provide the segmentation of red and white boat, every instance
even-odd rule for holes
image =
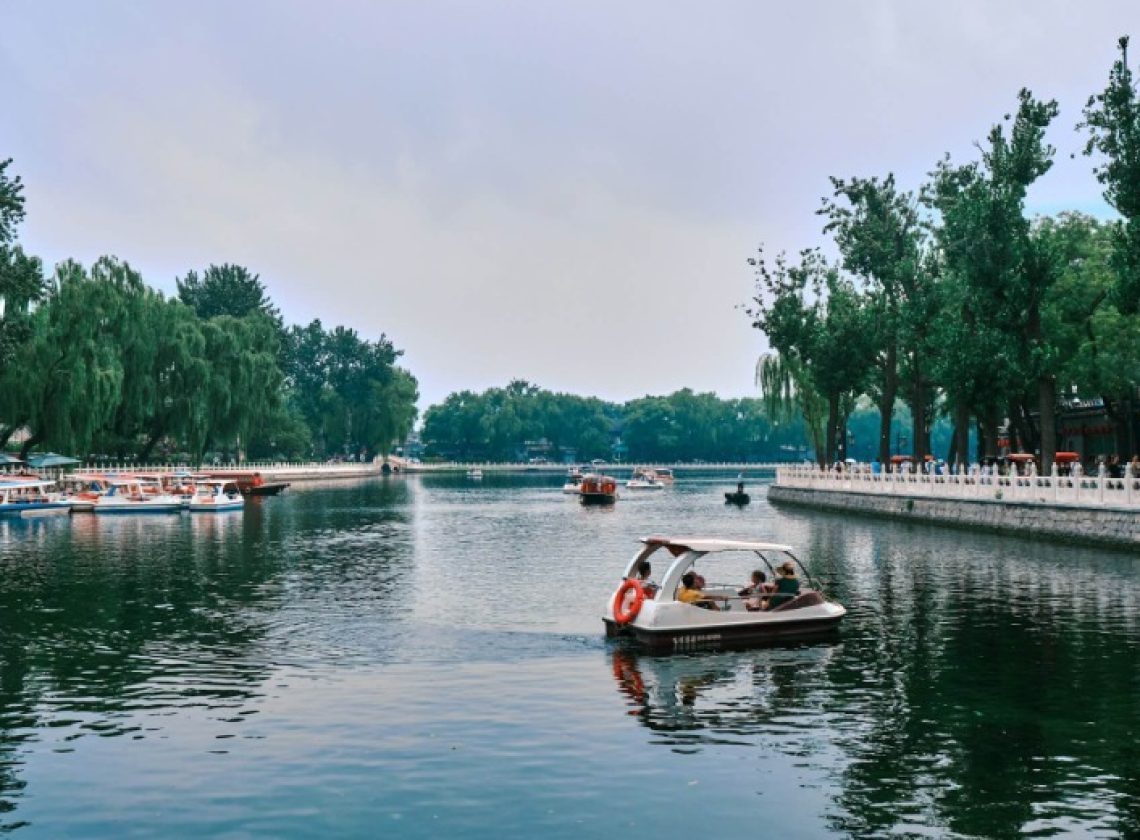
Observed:
[[[825,597],[789,546],[771,543],[704,538],[676,538],[656,536],[643,539],[643,547],[630,561],[602,616],[608,637],[630,636],[649,650],[675,651],[705,648],[744,647],[774,641],[796,640],[823,635],[835,630],[847,609]],[[796,586],[741,594],[753,570],[766,570],[770,580],[793,577]],[[683,580],[690,572],[698,576],[698,563],[702,572],[726,582],[699,584],[702,599],[695,604],[681,600]],[[667,565],[659,587],[651,587],[636,577],[640,563],[658,557]],[[776,574],[778,569],[790,563],[802,576]]]
[[[597,473],[590,473],[583,476],[580,484],[579,497],[583,504],[611,504],[617,501],[618,496],[617,481],[612,477]]]

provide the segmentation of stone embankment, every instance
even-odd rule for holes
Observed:
[[[1135,507],[1034,502],[997,499],[961,499],[939,498],[895,492],[889,495],[845,490],[782,486],[778,483],[769,487],[768,499],[777,504],[785,503],[841,512],[920,522],[1049,540],[1100,545],[1140,550],[1140,512]]]

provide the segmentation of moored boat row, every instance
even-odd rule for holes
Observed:
[[[120,475],[88,473],[78,473],[64,477],[57,482],[35,477],[0,478],[0,516],[36,516],[75,513],[116,514],[165,514],[189,512],[213,512],[236,511],[244,508],[245,496],[235,480],[187,473]]]

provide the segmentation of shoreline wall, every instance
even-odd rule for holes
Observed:
[[[775,504],[789,504],[861,515],[874,516],[1046,540],[1101,545],[1140,551],[1140,513],[1133,509],[986,500],[941,499],[917,496],[887,495],[787,487],[773,484],[768,489],[768,499]]]

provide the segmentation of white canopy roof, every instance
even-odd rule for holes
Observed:
[[[711,553],[727,551],[777,551],[791,553],[793,548],[787,545],[763,542],[744,541],[699,537],[678,537],[650,536],[642,538],[642,542],[648,545],[664,546],[675,552],[689,550],[705,553]]]

